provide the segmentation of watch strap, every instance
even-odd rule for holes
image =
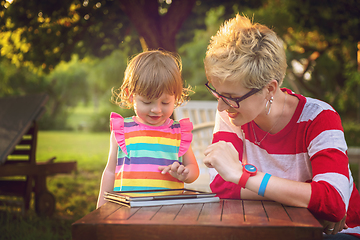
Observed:
[[[245,171],[241,174],[243,175],[241,176],[238,184],[241,188],[245,188],[245,186],[250,176],[250,173],[249,173]]]

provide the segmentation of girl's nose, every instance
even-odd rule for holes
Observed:
[[[156,113],[161,112],[161,108],[159,104],[154,104],[151,109],[151,112]]]

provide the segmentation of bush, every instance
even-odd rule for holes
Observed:
[[[98,114],[94,114],[91,119],[90,122],[90,126],[89,130],[92,132],[109,132],[110,130],[109,126],[110,120],[110,114],[111,112],[115,112],[119,114],[125,118],[126,117],[133,116],[135,112],[131,109],[123,109],[116,106],[114,107],[108,107],[101,110]]]
[[[360,124],[353,122],[345,122],[347,123],[343,123],[344,132],[346,141],[348,146],[360,146]]]

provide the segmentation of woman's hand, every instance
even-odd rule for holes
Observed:
[[[348,227],[345,222],[346,218],[347,215],[345,213],[345,215],[343,218],[343,219],[336,223],[325,220],[319,220],[323,227],[323,232],[327,234],[328,235],[332,234],[333,235],[334,235],[343,230],[343,229],[347,229]]]
[[[215,168],[220,175],[225,181],[229,181],[237,184],[239,180],[242,173],[242,166],[239,160],[239,154],[231,143],[228,143],[224,141],[220,141],[207,147],[204,153],[206,157],[202,160],[206,166],[210,168]]]
[[[188,177],[189,173],[189,169],[184,166],[185,165],[181,165],[177,162],[174,162],[173,164],[166,166],[159,166],[158,168],[161,172],[161,174],[165,174],[168,173],[175,178],[176,178],[180,181],[185,182]]]

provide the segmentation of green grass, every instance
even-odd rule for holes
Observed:
[[[64,132],[40,132],[39,135],[37,160],[41,161],[45,161],[53,156],[57,156],[56,162],[73,160],[77,161],[77,172],[70,175],[59,175],[48,178],[48,189],[56,196],[58,215],[79,216],[84,215],[95,208],[100,182],[102,172],[106,164],[109,150],[109,133]]]
[[[56,158],[55,162],[77,161],[77,171],[71,174],[60,174],[47,177],[47,184],[48,190],[56,197],[56,212],[53,217],[47,218],[41,218],[36,216],[33,205],[33,200],[31,203],[31,208],[26,215],[16,214],[10,214],[6,212],[0,213],[0,239],[20,239],[24,240],[31,239],[51,240],[56,239],[71,239],[71,224],[96,208],[96,204],[102,172],[106,164],[109,147],[109,133],[64,132],[50,131],[43,132],[41,130],[38,135],[37,158],[37,162],[46,161],[55,156]]]
[[[74,221],[71,219],[63,219],[58,217],[48,218],[39,218],[33,213],[26,216],[17,215],[5,213],[0,213],[0,239],[4,239],[15,240],[19,239],[26,240],[64,240],[71,239],[71,223]]]
[[[109,148],[109,133],[104,133],[72,132],[66,132],[50,131],[42,132],[40,131],[38,135],[37,157],[37,161],[45,161],[50,158],[56,156],[56,161],[77,160],[79,170],[97,171],[106,165]]]

